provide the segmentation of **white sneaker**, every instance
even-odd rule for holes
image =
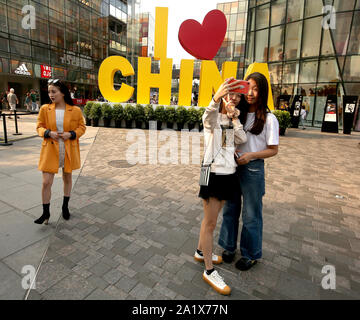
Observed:
[[[221,294],[226,295],[230,295],[231,291],[231,288],[225,283],[223,278],[219,275],[217,271],[215,269],[209,276],[206,271],[206,269],[203,274],[203,278],[205,282],[206,282],[216,291]]]
[[[222,257],[214,254],[213,252],[212,254],[212,263],[215,264],[221,264],[223,261]],[[194,258],[196,261],[200,262],[204,262],[204,258],[201,254],[200,256],[197,251],[195,251]]]

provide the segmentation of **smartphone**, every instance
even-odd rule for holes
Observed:
[[[235,158],[237,159],[241,157],[240,153],[235,152]]]
[[[231,92],[234,92],[243,94],[247,94],[249,90],[249,83],[248,81],[240,80],[242,81],[238,84],[242,86],[241,87],[236,89]],[[228,83],[230,84],[238,80],[232,80]]]

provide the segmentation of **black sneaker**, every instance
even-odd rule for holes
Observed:
[[[235,256],[235,252],[232,253],[232,252],[225,250],[224,250],[222,254],[222,258],[224,262],[228,263],[232,263],[234,260]]]
[[[251,260],[247,258],[243,257],[236,262],[235,267],[240,270],[242,271],[246,271],[253,267],[257,262],[257,260]]]

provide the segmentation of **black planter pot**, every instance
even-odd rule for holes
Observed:
[[[115,128],[121,128],[121,120],[115,120]]]
[[[173,129],[173,124],[175,123],[171,122],[167,122],[167,128],[169,129]]]
[[[188,123],[188,128],[190,132],[192,129],[194,129],[195,125],[195,123]]]
[[[203,123],[202,122],[197,124],[199,124],[199,131],[202,131],[203,129]]]
[[[87,118],[86,119],[86,126],[91,126],[91,119]]]
[[[136,128],[141,129],[142,129],[142,121],[136,121]]]
[[[98,127],[99,125],[99,119],[92,119],[92,126],[94,127]]]
[[[157,130],[161,130],[162,126],[162,121],[157,121]]]
[[[126,128],[132,128],[132,120],[127,120],[125,121],[126,123]]]
[[[180,131],[184,128],[184,123],[177,123],[177,130]]]
[[[285,136],[286,128],[281,128],[280,126],[279,131],[280,136]]]
[[[104,119],[104,127],[110,127],[111,121],[111,119],[105,118]]]
[[[145,121],[145,129],[149,130],[149,121]]]

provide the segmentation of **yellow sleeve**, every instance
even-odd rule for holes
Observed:
[[[45,132],[48,128],[46,126],[46,107],[49,105],[45,105],[40,108],[40,110],[38,116],[36,129],[38,134],[40,137],[44,137]]]

